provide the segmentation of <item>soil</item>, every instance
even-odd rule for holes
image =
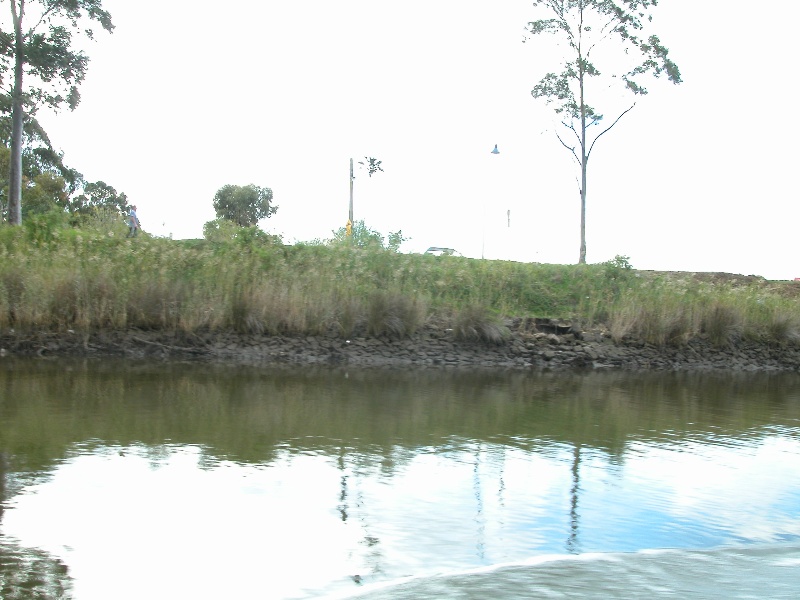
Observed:
[[[512,336],[500,344],[458,340],[452,330],[432,325],[407,338],[359,337],[348,339],[337,336],[287,337],[220,332],[191,334],[133,330],[86,333],[75,332],[22,334],[11,332],[0,334],[0,358],[17,356],[38,357],[122,357],[133,359],[225,362],[246,365],[267,365],[271,364],[376,366],[479,367],[514,369],[576,369],[667,370],[800,371],[800,344],[771,344],[740,340],[724,348],[716,347],[706,340],[696,339],[682,346],[658,347],[635,340],[615,342],[604,329],[580,330],[569,323],[542,319],[516,319],[508,323]]]

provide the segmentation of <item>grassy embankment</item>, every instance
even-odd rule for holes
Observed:
[[[585,326],[606,326],[614,338],[635,337],[657,345],[680,344],[701,335],[722,346],[740,338],[795,344],[800,330],[800,284],[747,277],[730,278],[642,272],[631,269],[625,260],[593,265],[547,265],[401,254],[377,248],[366,249],[340,245],[305,245],[285,246],[249,229],[226,241],[181,241],[145,236],[125,240],[125,227],[117,223],[78,229],[32,221],[20,228],[0,227],[0,332],[123,330],[133,328],[191,332],[220,330],[271,334],[408,335],[432,321],[451,327],[462,337],[498,341],[509,334],[501,317],[545,317],[567,319]]]

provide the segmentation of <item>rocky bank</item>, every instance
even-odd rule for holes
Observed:
[[[45,358],[54,357],[124,357],[130,359],[211,361],[251,365],[286,364],[304,365],[403,366],[523,369],[705,370],[760,371],[800,371],[800,344],[773,345],[741,340],[721,349],[700,338],[681,346],[658,347],[635,340],[615,342],[603,328],[588,330],[579,329],[568,323],[542,319],[518,319],[508,323],[512,337],[498,344],[458,340],[451,329],[429,326],[406,338],[315,336],[294,337],[212,332],[192,334],[155,331],[37,333],[24,335],[11,332],[0,334],[0,357],[24,356]]]

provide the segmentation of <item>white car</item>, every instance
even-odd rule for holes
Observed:
[[[429,247],[425,252],[425,254],[429,254],[437,256],[462,256],[458,252],[453,249],[449,248],[439,247]]]

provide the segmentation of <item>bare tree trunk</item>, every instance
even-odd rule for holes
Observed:
[[[585,187],[586,183],[586,166],[584,162],[582,169],[582,176],[583,186],[580,191],[581,201],[581,214],[580,237],[581,242],[580,247],[579,264],[586,264],[586,236],[585,232],[586,228],[586,191]]]
[[[586,264],[586,196],[587,174],[587,162],[588,156],[586,150],[586,135],[585,112],[582,115],[581,134],[582,132],[581,149],[582,153],[581,158],[581,183],[580,196],[581,202],[580,237],[580,245],[579,264]]]
[[[581,129],[580,133],[581,159],[580,157],[581,173],[581,183],[580,196],[581,200],[580,233],[580,251],[578,264],[586,264],[586,240],[585,236],[586,222],[586,198],[587,164],[588,157],[586,135],[586,107],[584,97],[585,65],[584,58],[582,51],[582,38],[584,29],[583,22],[583,8],[581,5],[580,12],[580,21],[578,51]]]
[[[22,138],[24,119],[23,90],[22,88],[24,57],[24,42],[22,34],[22,21],[24,4],[20,5],[18,13],[16,0],[11,0],[11,7],[15,35],[15,50],[14,87],[12,93],[12,127],[9,178],[8,222],[13,225],[21,225],[22,157]]]
[[[580,228],[580,245],[579,264],[586,264],[586,195],[587,173],[587,162],[588,158],[586,146],[586,114],[584,101],[583,76],[583,66],[581,63],[580,76],[580,97],[581,119],[581,182],[580,197],[581,201]]]

